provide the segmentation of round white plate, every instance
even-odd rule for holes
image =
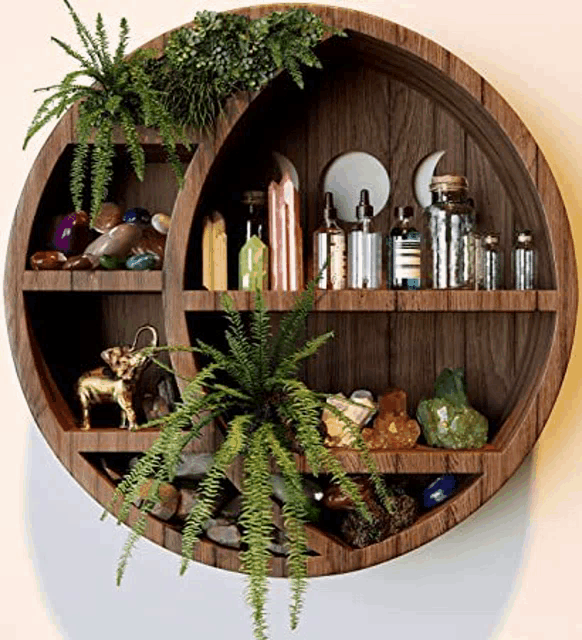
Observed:
[[[339,219],[348,222],[357,222],[356,207],[360,200],[360,191],[365,188],[369,191],[370,203],[374,208],[374,215],[378,214],[386,206],[390,191],[390,181],[386,168],[378,159],[369,153],[358,151],[352,151],[341,154],[329,164],[324,173],[323,184],[324,193],[328,191],[333,194],[334,204],[337,209]]]

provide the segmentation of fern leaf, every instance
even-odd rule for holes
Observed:
[[[256,640],[267,640],[266,631],[265,609],[267,586],[268,565],[270,557],[268,548],[271,540],[272,522],[272,512],[270,475],[267,436],[270,425],[261,425],[252,436],[245,462],[245,475],[243,485],[243,499],[242,510],[239,522],[244,528],[243,541],[248,547],[241,554],[242,568],[248,576],[247,599],[252,609],[254,633]]]
[[[214,504],[220,488],[220,483],[224,476],[226,470],[242,450],[246,441],[245,429],[252,423],[252,416],[242,414],[235,417],[229,424],[229,429],[226,439],[214,456],[214,461],[213,465],[199,485],[200,497],[186,518],[182,534],[182,554],[183,558],[180,571],[181,575],[185,572],[192,557],[195,545],[198,541],[204,525],[212,515]]]
[[[129,32],[129,28],[127,20],[123,17],[120,22],[120,30],[119,39],[116,51],[114,58],[114,64],[119,64],[122,60],[124,56],[128,41]]]

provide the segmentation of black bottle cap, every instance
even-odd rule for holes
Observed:
[[[396,207],[394,211],[394,216],[400,219],[411,218],[415,215],[413,209],[410,205],[405,207]]]
[[[333,219],[337,216],[337,211],[334,205],[332,192],[326,192],[324,198],[324,208],[323,213],[325,218]]]
[[[369,201],[369,193],[367,189],[362,189],[360,193],[360,201],[356,208],[356,212],[358,219],[370,218],[374,216],[374,211],[372,206]]]

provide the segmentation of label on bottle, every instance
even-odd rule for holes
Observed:
[[[334,234],[329,239],[329,263],[328,272],[332,290],[344,289],[346,286],[346,249],[345,236],[342,234]]]
[[[390,238],[391,246],[392,273],[391,284],[392,288],[416,289],[420,289],[421,267],[420,232],[411,231],[405,236],[395,236]]]

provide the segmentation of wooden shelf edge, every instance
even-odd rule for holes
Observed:
[[[94,427],[86,432],[76,427],[65,432],[71,441],[72,447],[76,451],[85,453],[92,452],[139,452],[144,451],[154,443],[161,432],[157,429],[130,431],[116,427]]]
[[[371,457],[380,473],[398,474],[431,473],[447,473],[482,474],[487,465],[486,458],[498,456],[502,453],[491,445],[486,445],[482,448],[474,450],[454,450],[440,449],[424,446],[418,446],[412,449],[390,450],[379,450],[371,452]],[[342,464],[347,473],[368,473],[368,468],[358,452],[350,449],[331,449],[332,453]],[[298,468],[303,474],[311,472],[304,455],[295,454],[295,460]]]
[[[543,291],[440,291],[432,290],[410,291],[376,290],[343,290],[339,291],[317,291],[314,311],[321,312],[329,311],[401,312],[512,312],[557,311],[559,304],[559,293],[553,290]],[[182,296],[182,306],[185,311],[222,311],[221,297],[226,292],[233,300],[236,308],[242,311],[252,310],[254,305],[252,293],[244,291],[227,291],[185,290]],[[291,309],[298,293],[289,291],[266,291],[262,294],[269,311],[286,311]]]
[[[161,271],[36,271],[28,270],[23,273],[22,284],[23,291],[60,291],[83,292],[125,292],[130,293],[153,292],[162,292],[163,275]]]

